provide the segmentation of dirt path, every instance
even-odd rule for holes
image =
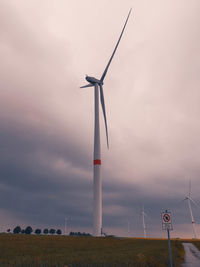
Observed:
[[[183,243],[185,253],[184,260],[184,264],[183,262],[182,267],[200,267],[200,251],[191,243]]]

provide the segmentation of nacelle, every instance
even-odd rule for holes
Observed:
[[[86,79],[89,83],[93,84],[97,84],[95,83],[99,84],[103,84],[102,85],[104,84],[99,80],[95,78],[90,76],[86,76]]]

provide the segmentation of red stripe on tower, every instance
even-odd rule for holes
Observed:
[[[101,160],[100,159],[96,159],[95,161],[94,159],[94,165],[101,165]]]

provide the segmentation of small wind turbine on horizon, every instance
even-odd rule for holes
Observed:
[[[64,234],[67,235],[68,222],[70,218],[69,217],[65,217],[65,224],[64,231],[65,229]]]
[[[86,75],[86,81],[90,83],[79,88],[94,87],[94,107],[95,111],[94,134],[94,145],[93,176],[94,181],[93,184],[93,236],[101,236],[102,232],[102,192],[101,169],[101,157],[100,140],[100,136],[99,113],[99,92],[100,94],[100,99],[104,118],[106,134],[107,146],[109,149],[108,132],[106,114],[103,89],[104,80],[112,60],[114,56],[126,26],[131,12],[131,8],[130,10],[120,35],[117,43],[112,54],[104,71],[100,79],[97,79],[93,77]]]
[[[195,223],[194,218],[191,206],[191,202],[195,204],[195,205],[199,207],[200,206],[196,203],[197,202],[193,200],[191,196],[191,179],[189,182],[189,191],[188,195],[186,195],[184,200],[182,201],[187,200],[190,213],[192,225],[194,237],[196,240],[197,238]]]
[[[144,211],[144,207],[143,205],[142,214],[142,222],[143,226],[144,238],[148,237],[146,235],[146,227],[145,220],[145,216],[148,217],[146,213]]]

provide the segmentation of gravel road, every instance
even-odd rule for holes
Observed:
[[[191,243],[183,243],[185,253],[184,260],[184,264],[183,262],[182,267],[200,267],[200,251]]]

